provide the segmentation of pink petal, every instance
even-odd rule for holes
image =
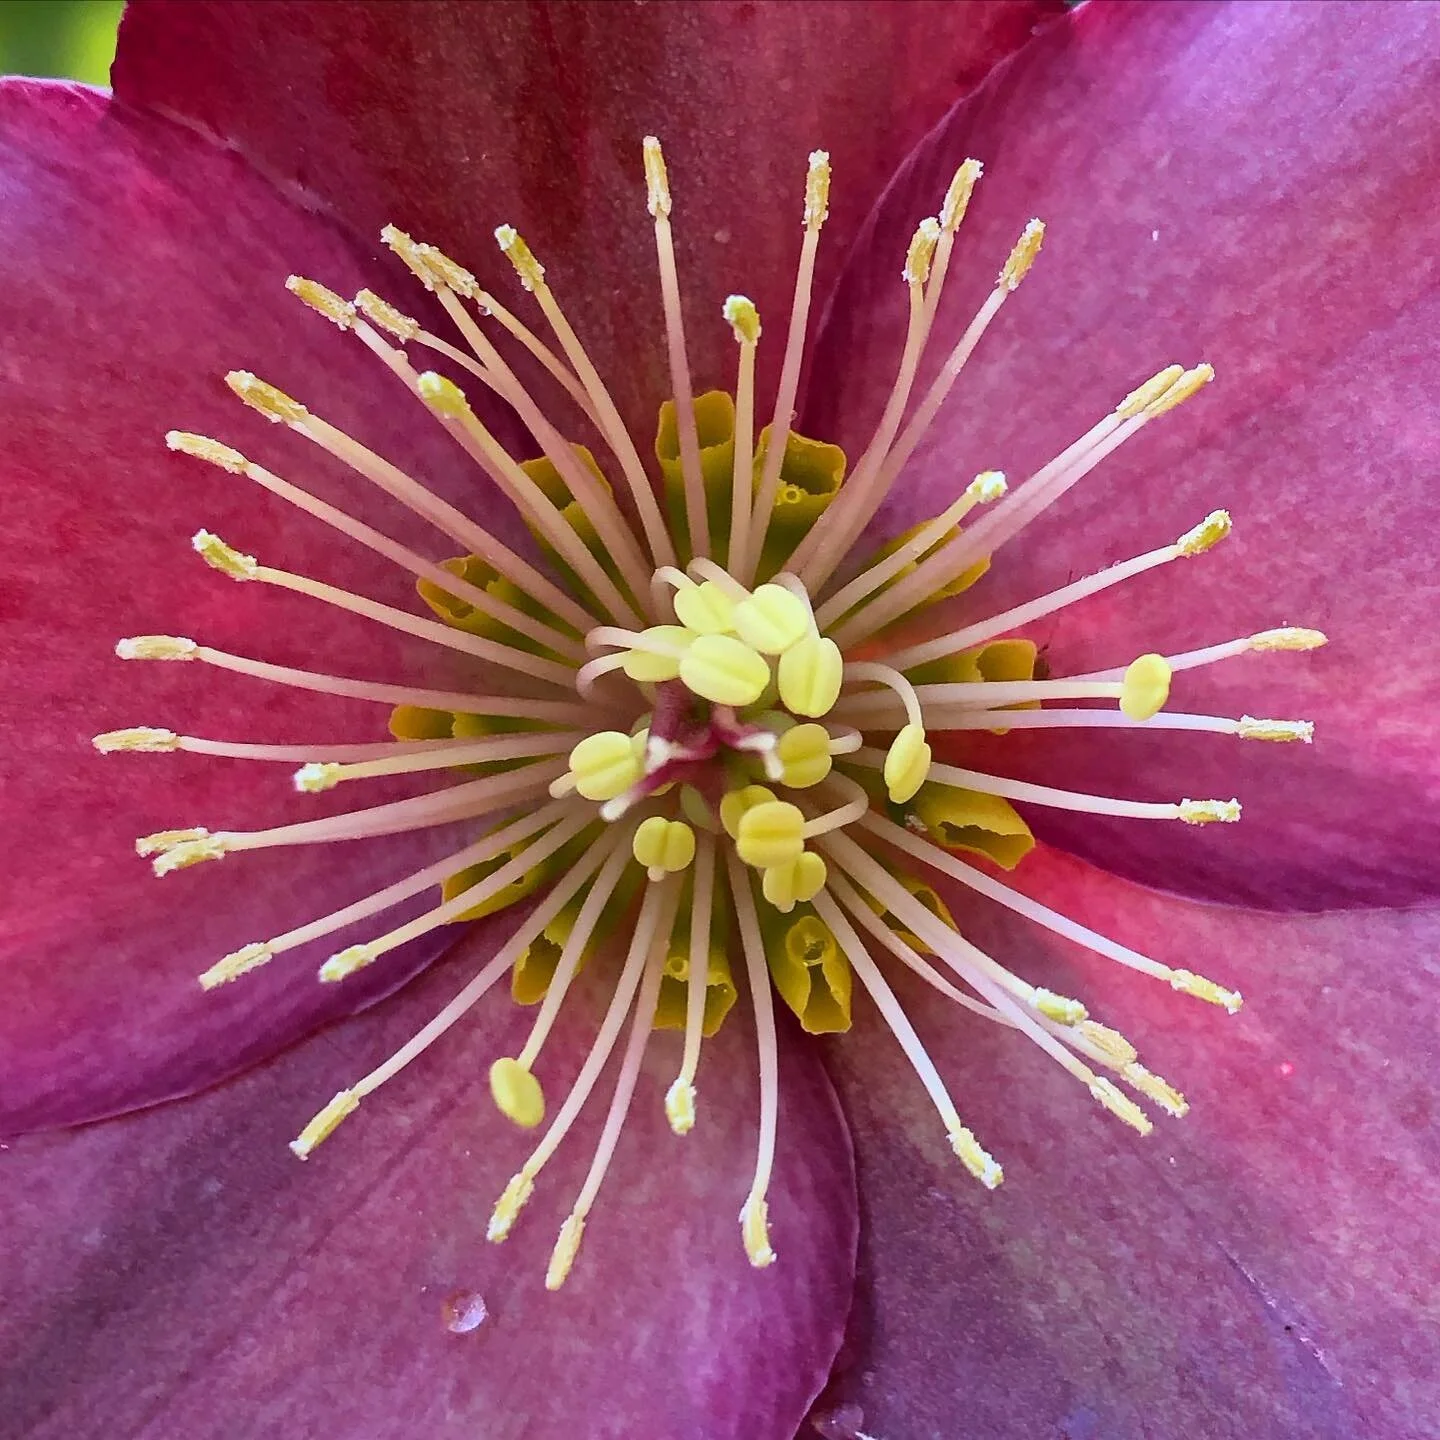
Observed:
[[[503,295],[511,277],[488,237],[498,223],[516,224],[549,268],[549,280],[645,446],[661,399],[668,393],[653,237],[645,208],[639,141],[654,132],[666,145],[696,387],[730,383],[734,341],[719,312],[728,292],[746,290],[779,340],[790,305],[807,151],[828,147],[840,178],[822,254],[822,288],[898,158],[963,94],[1059,7],[1053,0],[973,3],[616,5],[541,5],[269,3],[261,13],[248,7],[141,4],[128,10],[113,74],[117,94],[221,138],[368,238],[391,220],[449,250]],[[534,308],[516,289],[516,307],[528,317]]]
[[[678,1037],[657,1036],[615,1161],[568,1283],[554,1296],[542,1284],[549,1250],[590,1158],[607,1094],[546,1170],[510,1241],[498,1248],[483,1239],[488,1208],[532,1144],[493,1112],[484,1076],[492,1058],[519,1045],[526,1025],[503,995],[493,995],[453,1033],[365,1103],[303,1167],[284,1145],[322,1101],[399,1045],[451,996],[487,947],[464,944],[460,963],[441,966],[392,1001],[201,1097],[70,1134],[21,1140],[3,1158],[10,1208],[4,1259],[2,1412],[32,1440],[108,1431],[147,1440],[259,1433],[381,1440],[415,1437],[707,1436],[707,1440],[789,1440],[831,1365],[848,1307],[856,1232],[854,1181],[843,1123],[814,1048],[787,1042],[781,1064],[780,1158],[770,1196],[777,1265],[757,1273],[746,1264],[735,1218],[753,1167],[757,1104],[753,1036],[744,1019],[733,1021],[703,1051],[696,1130],[682,1140],[668,1132],[660,1100],[678,1065]],[[591,1019],[571,1015],[540,1064],[555,1093],[589,1044]],[[465,1334],[447,1329],[456,1296],[483,1300],[488,1318]]]
[[[1116,455],[998,557],[989,577],[954,608],[982,615],[1172,539],[1218,505],[1233,511],[1237,533],[1214,555],[1152,575],[1032,628],[1058,674],[1125,663],[1142,652],[1191,649],[1285,623],[1320,626],[1333,642],[1317,655],[1239,659],[1176,683],[1172,709],[1314,719],[1315,751],[1099,732],[1078,740],[1014,734],[977,755],[1061,786],[1149,798],[1238,794],[1248,807],[1245,826],[1202,834],[1046,813],[1033,816],[1046,836],[1135,879],[1205,897],[1283,908],[1412,903],[1436,894],[1440,812],[1431,734],[1440,668],[1429,588],[1438,429],[1434,414],[1437,217],[1429,196],[1439,95],[1431,66],[1440,17],[1430,6],[1090,5],[1047,32],[953,113],[907,162],[849,268],[816,360],[809,430],[854,446],[866,434],[892,375],[903,302],[896,266],[916,217],[932,209],[960,157],[974,153],[989,165],[964,231],[937,334],[947,345],[979,304],[1014,238],[1032,213],[1049,225],[1040,261],[988,335],[891,506],[885,529],[936,511],[964,476],[997,465],[1018,481],[1083,432],[1137,382],[1171,360],[1215,362],[1219,382]]]
[[[132,849],[136,836],[171,827],[256,828],[377,802],[383,793],[301,799],[288,782],[294,767],[178,756],[97,756],[88,742],[96,732],[147,723],[219,739],[291,742],[385,739],[385,709],[264,686],[199,665],[121,663],[112,652],[121,635],[177,632],[244,655],[338,673],[451,688],[476,676],[453,672],[449,655],[293,596],[229,582],[205,568],[187,542],[202,524],[264,558],[406,606],[415,604],[410,580],[239,478],[165,450],[163,433],[174,425],[228,438],[298,483],[319,489],[438,558],[454,544],[394,515],[305,443],[243,409],[220,379],[231,366],[253,367],[420,474],[476,493],[473,467],[358,346],[284,293],[287,272],[308,270],[346,292],[387,279],[324,223],[286,203],[239,160],[167,123],[127,114],[93,91],[9,81],[0,90],[0,321],[9,344],[0,407],[6,470],[0,717],[13,754],[6,783],[0,952],[6,978],[0,1044],[8,1060],[1,1130],[86,1119],[190,1090],[275,1051],[327,1018],[362,1006],[401,982],[446,942],[441,934],[350,987],[314,984],[315,953],[290,955],[263,973],[204,997],[194,977],[223,954],[350,902],[464,842],[426,831],[403,839],[255,854],[155,881]]]
[[[989,1195],[963,1174],[909,1069],[874,1021],[834,1051],[833,1070],[854,1129],[866,1232],[853,1361],[831,1403],[859,1402],[868,1434],[974,1434],[992,1437],[1326,1437],[1419,1435],[1434,1407],[1428,1312],[1440,1273],[1427,1237],[1436,1201],[1432,1109],[1436,1075],[1428,1022],[1435,982],[1436,911],[1280,916],[1205,906],[1153,894],[1042,846],[1018,873],[1038,899],[1159,959],[1207,970],[1242,987],[1247,1005],[1233,1018],[1057,942],[1038,929],[946,892],[964,932],[1029,981],[1084,998],[1094,1016],[1125,1031],[1147,1064],[1184,1089],[1194,1108],[1182,1121],[1155,1112],[1156,1132],[1143,1139],[1110,1117],[1032,1044],[956,1011],[924,986],[900,984],[901,996],[967,1121],[1007,1170],[1004,1185]]]

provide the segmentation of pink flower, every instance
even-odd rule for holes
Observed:
[[[3,1048],[8,1132],[122,1117],[9,1147],[0,1410],[26,1434],[184,1434],[789,1436],[847,1345],[827,1400],[877,1435],[1411,1435],[1434,1408],[1427,1350],[1428,958],[1435,884],[1434,605],[1427,592],[1436,292],[1433,189],[1437,20],[1427,7],[1093,5],[1036,33],[1041,6],[149,5],[128,14],[112,100],[68,86],[0,87],[0,226],[4,227],[7,701]],[[172,631],[289,666],[445,683],[430,652],[391,631],[199,571],[183,540],[205,526],[266,559],[413,609],[408,582],[238,479],[157,450],[166,429],[219,435],[356,512],[353,487],[297,436],[240,419],[218,376],[252,367],[458,503],[475,503],[474,471],[430,417],[377,383],[374,361],[283,294],[286,274],[414,296],[373,238],[390,219],[478,268],[495,224],[513,221],[534,245],[637,438],[671,390],[636,143],[652,131],[667,142],[695,389],[732,385],[735,350],[719,302],[747,288],[767,322],[758,391],[772,397],[795,257],[801,156],[825,143],[837,171],[798,429],[861,453],[891,387],[905,314],[899,257],[967,153],[988,166],[957,246],[924,385],[977,307],[1025,218],[1045,216],[1047,248],[885,502],[877,538],[933,515],[989,464],[1023,477],[1059,451],[1170,355],[1214,360],[1222,383],[1134,441],[1000,552],[965,616],[985,615],[1170,539],[1222,504],[1237,532],[1214,556],[1132,581],[1028,630],[1063,676],[1297,623],[1333,635],[1319,655],[1240,658],[1177,677],[1173,709],[1315,718],[1314,747],[1093,729],[961,734],[963,765],[1101,796],[1241,795],[1245,824],[1195,828],[1027,809],[1042,844],[1005,883],[1149,956],[1234,980],[1249,1002],[1234,1020],[1113,968],[1005,910],[946,891],[966,935],[1036,985],[1084,996],[1184,1079],[1193,1114],[1142,1142],[1011,1034],[946,1012],[905,976],[893,982],[970,1126],[1007,1165],[1002,1190],[970,1184],[895,1042],[870,1011],[824,1049],[789,1026],[779,1046],[782,1141],[769,1194],[777,1265],[755,1274],[736,1242],[733,1213],[755,1163],[754,1035],[734,1021],[705,1043],[697,1127],[676,1142],[653,1095],[635,1106],[582,1262],[557,1296],[539,1286],[561,1209],[491,1250],[485,1217],[522,1149],[490,1109],[483,1070],[524,1042],[526,1016],[494,996],[302,1168],[283,1149],[323,1098],[407,1041],[497,950],[513,918],[437,933],[332,987],[276,962],[206,995],[193,977],[227,950],[367,893],[473,839],[424,829],[370,845],[265,851],[147,885],[129,853],[134,836],[213,816],[238,830],[276,823],[275,791],[237,761],[86,757],[87,737],[135,718],[183,716],[187,732],[268,741],[373,735],[374,706],[111,657],[114,636]],[[593,1023],[567,1011],[546,1053],[561,1082],[589,1049]],[[578,1188],[599,1119],[546,1170],[544,1205]],[[646,1066],[655,1094],[674,1074],[670,1058]],[[485,273],[517,314],[528,297]],[[318,799],[284,819],[346,809]]]

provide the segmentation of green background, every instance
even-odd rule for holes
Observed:
[[[116,32],[124,0],[0,0],[0,73],[73,78],[98,85],[108,85],[109,67],[114,54]]]

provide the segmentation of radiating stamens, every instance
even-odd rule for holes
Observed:
[[[701,833],[695,863],[694,889],[691,909],[684,1046],[680,1071],[664,1097],[666,1113],[673,1132],[683,1135],[691,1131],[695,1121],[695,1083],[701,1049],[716,879],[716,840],[713,834]]]

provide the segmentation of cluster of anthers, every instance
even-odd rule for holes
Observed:
[[[677,1135],[694,1126],[700,1050],[737,998],[731,958],[741,959],[759,1047],[758,1164],[740,1213],[744,1247],[756,1267],[772,1263],[766,1199],[776,1140],[777,1066],[773,989],[811,1033],[848,1029],[854,979],[867,991],[929,1092],[960,1162],[988,1188],[1003,1172],[966,1126],[875,959],[901,963],[958,1006],[1023,1033],[1081,1082],[1098,1103],[1144,1134],[1152,1123],[1130,1091],[1178,1117],[1186,1101],[1077,1000],[1031,985],[966,939],[924,873],[943,876],[1113,961],[1234,1012],[1241,996],[1189,970],[1171,968],[1065,918],[998,880],[1033,844],[1013,801],[1144,821],[1236,821],[1236,801],[1132,802],[1014,781],[933,760],[931,741],[940,732],[1074,726],[1147,727],[1279,741],[1311,739],[1309,723],[1166,713],[1171,673],[1252,652],[1322,645],[1319,632],[1287,627],[1100,672],[1047,679],[1018,629],[1144,571],[1202,554],[1229,533],[1229,515],[1217,509],[1180,538],[1015,608],[958,626],[927,607],[974,584],[997,549],[1130,438],[1208,383],[1210,366],[1166,366],[1007,497],[1003,475],[982,473],[937,515],[848,566],[887,490],[913,453],[980,339],[1036,259],[1044,227],[1027,224],[986,300],[923,394],[912,394],[959,227],[982,167],[967,159],[904,258],[909,324],[890,399],[859,462],[790,429],[830,175],[826,153],[810,156],[798,273],[772,418],[756,437],[757,307],[737,294],[723,306],[739,351],[733,392],[693,393],[671,235],[671,197],[659,143],[643,142],[673,391],[661,408],[653,478],[527,243],[507,225],[495,237],[551,328],[558,354],[447,256],[391,227],[382,236],[453,320],[465,349],[435,335],[368,290],[348,302],[312,280],[290,277],[289,289],[375,354],[515,505],[550,564],[541,569],[394,465],[247,371],[226,377],[246,405],[297,432],[431,524],[464,554],[437,564],[209,437],[171,431],[168,445],[253,481],[414,575],[433,621],[258,562],[203,530],[193,542],[203,559],[236,581],[279,586],[474,658],[486,680],[455,694],[292,669],[165,635],[122,640],[121,658],[194,661],[274,683],[390,705],[393,743],[277,746],[222,742],[143,727],[97,736],[99,750],[180,751],[300,764],[294,783],[307,794],[368,777],[461,771],[467,778],[417,797],[256,832],[177,830],[138,841],[159,875],[242,851],[361,838],[474,819],[490,827],[463,850],[344,908],[228,954],[200,978],[209,989],[440,886],[441,903],[389,932],[337,950],[318,973],[336,983],[426,932],[533,896],[536,902],[491,962],[408,1044],[325,1106],[290,1147],[303,1159],[361,1102],[425,1050],[507,973],[517,1001],[540,1006],[525,1046],[489,1072],[495,1104],[520,1127],[544,1122],[541,1053],[576,973],[601,946],[618,950],[612,993],[589,1055],[539,1143],[498,1199],[488,1237],[503,1241],[630,1023],[596,1156],[554,1249],[545,1283],[563,1284],[618,1139],[653,1029],[682,1030],[684,1048],[664,1105]],[[453,379],[411,366],[412,349],[432,350],[515,410],[542,454],[521,462],[496,440]],[[514,341],[573,399],[609,461],[560,435],[503,356]]]

